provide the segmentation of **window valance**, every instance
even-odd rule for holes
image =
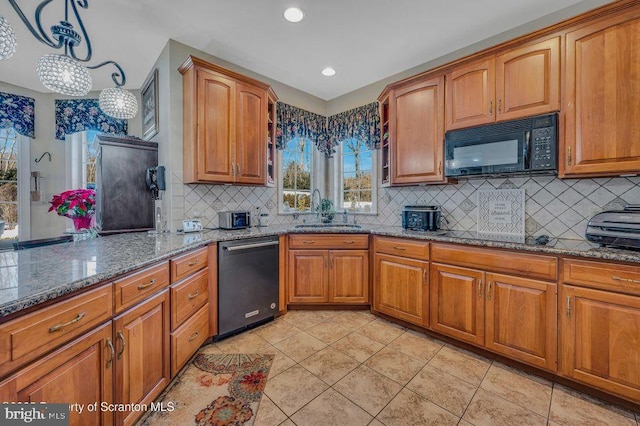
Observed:
[[[307,111],[297,107],[280,102],[277,102],[277,123],[276,146],[279,149],[283,149],[285,143],[295,138],[302,138],[310,140],[316,145],[317,149],[329,157],[336,151],[332,147],[328,142],[326,128],[326,117]]]
[[[126,119],[117,119],[106,115],[100,110],[97,99],[72,99],[68,100],[55,100],[56,139],[64,140],[66,134],[71,134],[86,130],[97,130],[101,132],[119,135],[127,135],[128,129],[128,123]]]
[[[328,138],[331,146],[335,146],[339,143],[347,139],[355,138],[361,141],[371,149],[378,149],[380,145],[380,118],[378,105],[377,101],[369,104],[327,117],[327,124]]]
[[[380,144],[380,119],[378,103],[374,102],[363,106],[328,117],[322,116],[278,101],[277,108],[277,128],[276,145],[277,149],[283,149],[285,143],[297,137],[308,139],[314,143],[319,151],[330,157],[335,153],[335,147],[344,140],[354,138],[361,140],[371,149],[378,149]]]
[[[8,93],[0,92],[0,128],[12,128],[18,133],[26,137],[35,138],[35,125],[34,127],[35,118],[34,114],[35,100],[32,98]]]

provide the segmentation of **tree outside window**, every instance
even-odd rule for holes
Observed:
[[[342,154],[342,188],[340,208],[354,212],[373,212],[373,184],[374,180],[373,171],[373,151],[361,141],[357,139],[348,139],[343,141]]]
[[[0,129],[0,220],[4,222],[4,232],[0,232],[0,239],[17,238],[18,234],[18,180],[17,135],[13,129]]]
[[[283,190],[283,197],[282,202],[286,212],[287,206],[294,211],[307,211],[310,209],[311,197],[312,152],[312,146],[310,141],[300,138],[296,138],[289,141],[285,146],[283,152],[282,172]]]

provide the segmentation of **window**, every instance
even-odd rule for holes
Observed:
[[[65,147],[68,167],[66,185],[68,189],[76,189],[80,188],[95,189],[96,169],[96,164],[99,146],[96,136],[101,132],[94,130],[89,130],[67,135]]]
[[[336,168],[339,174],[337,181],[338,185],[337,203],[339,211],[346,210],[351,212],[370,213],[375,213],[376,209],[375,198],[376,200],[375,184],[376,180],[375,171],[375,151],[371,149],[358,139],[346,139],[341,144],[340,167]]]
[[[16,239],[18,236],[18,141],[17,135],[13,129],[0,129],[0,222],[0,239]]]
[[[285,146],[282,153],[282,167],[281,171],[282,193],[281,203],[283,212],[292,212],[310,211],[311,195],[313,163],[313,146],[311,141],[300,138],[296,138],[289,141]]]
[[[87,189],[95,189],[96,175],[96,164],[99,147],[96,136],[100,133],[97,131],[91,130],[87,132],[86,143],[83,144],[83,168],[85,177],[83,180],[83,186]]]

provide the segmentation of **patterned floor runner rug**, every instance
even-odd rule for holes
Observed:
[[[165,407],[173,407],[172,411],[155,411],[139,423],[144,426],[172,425],[252,426],[254,421],[273,359],[272,354],[198,354],[191,363],[164,393],[159,399]]]

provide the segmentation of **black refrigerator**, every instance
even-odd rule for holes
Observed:
[[[154,202],[152,194],[146,183],[146,170],[151,167],[156,167],[158,162],[158,144],[154,142],[148,142],[137,138],[97,135],[98,151],[96,170],[96,227],[101,234],[149,230],[154,229]]]

